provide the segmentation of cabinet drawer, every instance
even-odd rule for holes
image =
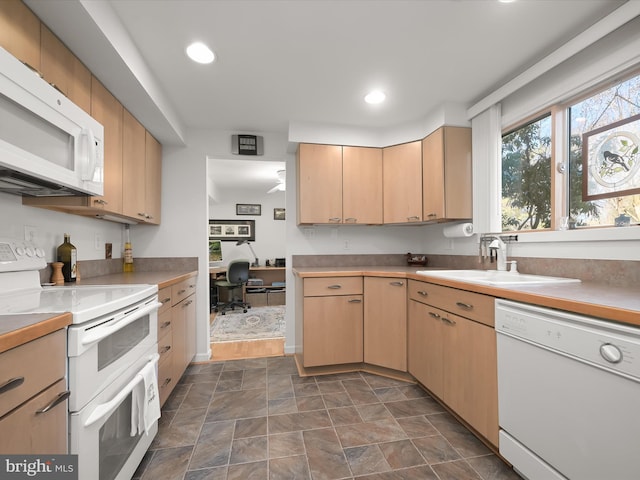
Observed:
[[[5,417],[0,422],[0,431],[11,433],[0,435],[0,451],[4,454],[41,454],[45,452],[49,454],[66,454],[68,450],[67,445],[68,440],[67,431],[67,416],[66,381],[62,379]]]
[[[172,329],[172,314],[171,310],[166,310],[158,314],[157,323],[158,321],[157,332],[158,338],[160,338],[169,332],[170,333]]]
[[[171,294],[171,304],[175,305],[180,302],[187,297],[195,293],[196,285],[196,277],[191,277],[186,279],[171,287],[172,291]]]
[[[455,314],[480,322],[493,327],[494,325],[494,298],[489,296],[420,281],[409,280],[409,298],[416,301],[434,306]]]
[[[173,364],[173,355],[170,350],[165,356],[160,359],[158,366],[158,378],[159,398],[161,406],[163,405],[174,387],[176,382],[173,376],[174,369]]]
[[[66,330],[62,329],[0,354],[0,417],[65,376],[66,354]]]
[[[304,279],[304,296],[324,296],[347,295],[358,295],[363,294],[363,280],[361,276],[355,277],[337,277],[307,278]]]
[[[158,311],[158,315],[170,309],[173,304],[172,299],[172,287],[166,287],[158,290],[158,300],[162,305]]]
[[[160,362],[171,353],[172,348],[173,344],[171,331],[164,333],[164,335],[158,338],[158,352],[160,356]]]

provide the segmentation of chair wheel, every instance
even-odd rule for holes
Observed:
[[[221,315],[226,315],[226,313],[224,310],[222,313],[221,311]]]
[[[247,313],[247,309],[245,309],[244,308],[243,313]]]

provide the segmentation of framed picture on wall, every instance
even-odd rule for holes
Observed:
[[[242,240],[255,241],[255,220],[209,220],[209,240],[232,241],[238,241]]]
[[[236,215],[248,215],[261,216],[261,204],[236,204]]]
[[[285,220],[285,208],[274,208],[274,220]]]

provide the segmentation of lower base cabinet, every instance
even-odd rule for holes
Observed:
[[[415,299],[410,299],[408,310],[408,370],[414,377],[477,431],[494,445],[498,446],[498,429],[497,366],[496,335],[493,326],[460,316]],[[457,303],[463,305],[473,307],[474,302],[462,297]],[[456,289],[448,289],[446,295],[456,295]],[[438,299],[428,295],[429,300],[438,303]],[[494,301],[488,297],[486,301]]]
[[[158,352],[160,356],[158,367],[158,383],[160,399],[160,404],[163,405],[196,353],[196,311],[195,276],[174,285],[160,289],[158,295],[159,300],[162,304],[158,314]]]

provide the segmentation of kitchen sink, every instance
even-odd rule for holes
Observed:
[[[519,285],[538,285],[564,283],[573,283],[580,282],[579,279],[526,274],[514,272],[490,270],[426,270],[415,272],[421,275],[432,277],[486,285],[502,286]]]

